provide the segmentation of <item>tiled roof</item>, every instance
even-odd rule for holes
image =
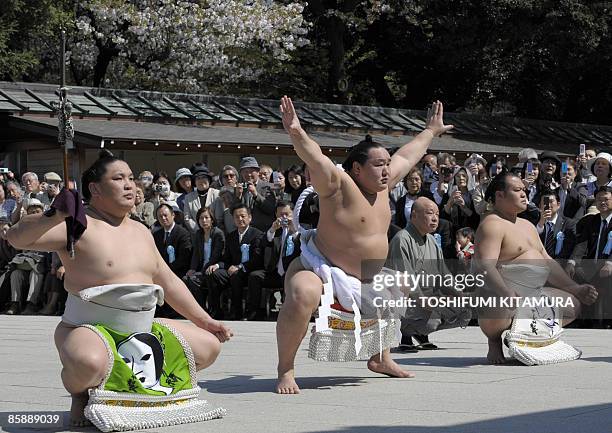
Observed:
[[[100,118],[121,119],[174,124],[253,126],[265,128],[282,128],[277,100],[238,98],[175,93],[167,93],[74,87],[69,90],[69,99],[73,105],[73,117],[78,118]],[[612,144],[612,127],[608,126],[557,122],[446,112],[445,122],[454,124],[453,137],[508,144],[552,144],[557,143],[577,148],[579,142],[600,147]],[[391,135],[411,135],[424,128],[426,111],[418,110],[296,102],[296,108],[304,126],[310,130],[346,132],[355,134],[376,133]],[[0,112],[22,115],[37,114],[53,114],[53,104],[57,99],[57,86],[44,84],[0,82]]]

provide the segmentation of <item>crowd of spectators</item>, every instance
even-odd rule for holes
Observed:
[[[214,318],[258,320],[269,318],[282,302],[283,278],[291,260],[300,255],[299,234],[295,231],[293,209],[302,192],[310,185],[307,166],[293,165],[285,169],[259,164],[254,156],[242,158],[239,167],[225,165],[217,175],[202,163],[178,168],[172,177],[164,172],[142,171],[136,178],[135,205],[129,217],[150,228],[160,254],[174,272],[183,279],[196,299]],[[493,209],[484,196],[492,177],[508,172],[516,173],[523,181],[529,201],[528,208],[521,216],[534,224],[549,255],[561,262],[569,274],[578,280],[611,279],[612,265],[609,248],[612,212],[612,155],[590,149],[575,157],[562,157],[552,152],[538,153],[532,149],[522,149],[515,165],[500,156],[488,159],[474,153],[462,162],[449,153],[427,154],[389,194],[392,216],[389,238],[407,226],[413,217],[413,206],[420,197],[428,197],[437,207],[436,229],[430,231],[448,266],[454,272],[469,271],[471,258],[478,247],[473,236],[482,218]],[[5,240],[0,240],[0,300],[4,314],[61,314],[66,293],[63,289],[64,267],[56,254],[14,250]],[[0,225],[16,224],[23,215],[44,212],[63,186],[62,178],[52,171],[43,175],[42,182],[34,172],[24,173],[20,178],[9,172],[0,174]],[[318,196],[312,191],[304,201],[298,218],[305,228],[316,227],[318,220]],[[163,316],[176,318],[177,314],[167,305],[157,311]],[[611,326],[605,312],[599,311],[600,319],[594,325]]]

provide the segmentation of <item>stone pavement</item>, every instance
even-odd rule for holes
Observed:
[[[367,371],[364,362],[328,364],[307,359],[307,339],[299,353],[296,366],[302,391],[301,395],[283,396],[274,394],[276,354],[274,322],[233,322],[236,338],[225,346],[217,364],[199,375],[202,397],[216,407],[223,406],[229,414],[221,420],[149,430],[166,433],[214,432],[219,433],[262,432],[345,433],[449,433],[480,432],[503,433],[612,433],[612,331],[567,329],[566,340],[585,351],[581,360],[552,366],[528,367],[513,362],[503,366],[485,366],[486,341],[477,328],[443,331],[432,335],[431,340],[440,346],[442,350],[393,355],[398,362],[417,374],[417,378],[400,380],[387,378]],[[7,424],[7,415],[14,412],[47,413],[63,415],[66,421],[70,400],[60,381],[60,365],[53,343],[53,332],[59,317],[0,317],[0,416],[3,431],[23,431]],[[41,432],[98,431],[94,428],[76,429],[56,428],[36,429]]]

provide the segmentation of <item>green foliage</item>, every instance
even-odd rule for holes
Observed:
[[[72,52],[71,77],[77,84],[132,87],[172,91],[205,91],[211,93],[273,98],[289,94],[300,100],[420,108],[434,98],[444,100],[448,109],[570,121],[610,123],[609,114],[612,110],[612,7],[610,3],[579,0],[310,0],[301,15],[307,24],[309,44],[289,44],[280,58],[268,46],[276,37],[261,37],[258,43],[238,43],[242,21],[269,22],[256,16],[240,15],[244,4],[237,2],[233,13],[218,0],[198,1],[201,10],[216,4],[220,14],[232,15],[228,20],[234,28],[207,27],[207,35],[219,48],[207,42],[205,59],[215,59],[215,53],[223,53],[224,63],[221,68],[204,62],[202,67],[182,68],[177,60],[184,56],[192,65],[204,61],[193,55],[192,39],[179,36],[192,30],[183,23],[148,32],[145,39],[138,39],[131,22],[116,32],[110,30],[122,20],[109,12],[120,9],[126,17],[133,17],[137,10],[128,10],[130,4],[146,4],[150,0],[37,0],[2,0],[0,4],[0,74],[3,79],[57,82],[57,46],[59,24],[64,23],[70,32]],[[84,46],[84,13],[91,13],[93,34]],[[290,5],[293,0],[275,0],[275,5]],[[152,9],[147,15],[152,23],[158,22]],[[225,22],[221,18],[203,20],[212,23]],[[265,26],[249,24],[254,31]],[[297,15],[295,23],[291,28],[301,25]]]
[[[69,28],[74,19],[70,0],[38,0],[34,1],[16,0],[2,0],[0,4],[0,77],[5,80],[47,80],[58,81],[57,57],[59,41],[59,30],[61,26]]]

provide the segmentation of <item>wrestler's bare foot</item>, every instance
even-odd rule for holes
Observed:
[[[487,360],[492,364],[496,365],[501,364],[505,364],[506,360],[503,352],[502,341],[500,337],[492,338],[488,339],[488,343],[489,349],[487,356]]]
[[[403,369],[394,361],[391,358],[383,357],[381,362],[380,355],[376,354],[367,362],[368,369],[374,372],[386,375],[391,377],[402,378],[414,378],[416,374]]]
[[[93,424],[84,416],[84,409],[88,402],[88,396],[87,392],[82,394],[77,394],[72,396],[72,403],[70,413],[70,426],[75,427],[81,427],[90,426]]]
[[[299,394],[300,390],[295,380],[294,374],[294,370],[292,369],[283,373],[279,373],[276,391],[279,394]]]

